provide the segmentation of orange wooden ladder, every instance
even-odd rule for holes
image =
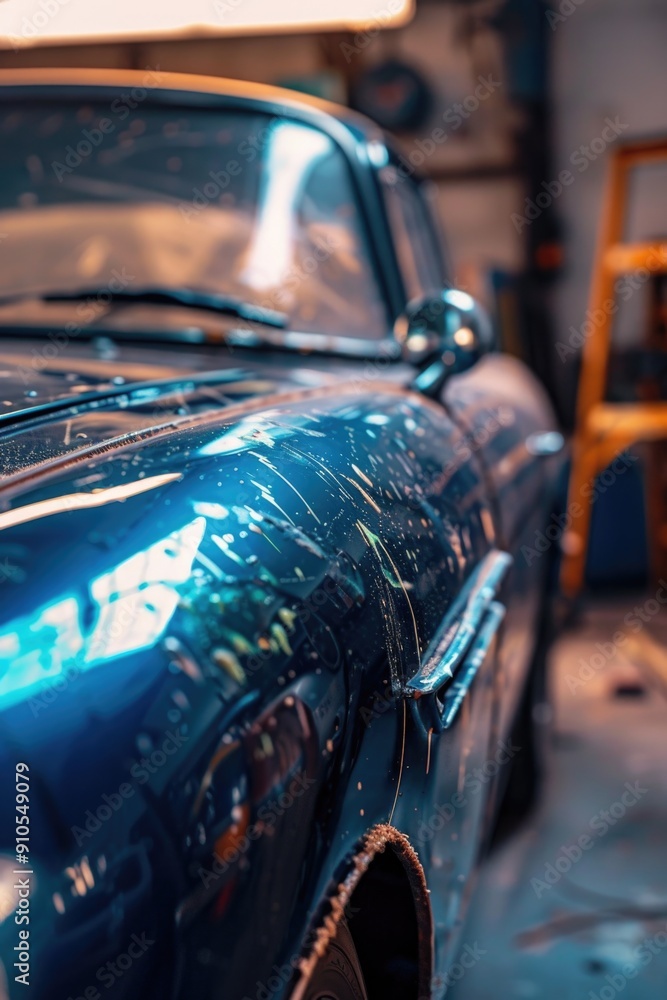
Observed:
[[[623,243],[630,176],[635,168],[667,160],[667,137],[624,144],[613,151],[610,159],[590,291],[588,317],[594,328],[583,344],[567,509],[571,516],[571,523],[564,540],[564,551],[561,574],[561,587],[566,597],[574,597],[583,588],[591,517],[591,493],[596,477],[622,452],[636,442],[667,439],[667,402],[657,401],[615,403],[604,400],[613,317],[610,304],[615,302],[616,282],[622,276],[643,269],[653,272],[667,273],[667,242],[649,243]]]

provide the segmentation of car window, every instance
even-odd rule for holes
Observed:
[[[395,167],[389,166],[382,171],[382,179],[391,227],[394,232],[399,264],[404,277],[408,301],[439,290],[443,283],[440,252],[436,245],[432,224],[428,218],[426,205],[418,188],[410,178],[402,176]]]
[[[46,290],[63,292],[105,286],[116,271],[131,274],[134,287],[174,286],[221,293],[287,313],[291,330],[378,339],[388,334],[386,307],[376,276],[361,212],[345,154],[325,132],[296,120],[257,112],[143,106],[125,118],[114,104],[16,103],[0,113],[0,232],[6,234],[0,246],[0,294]]]

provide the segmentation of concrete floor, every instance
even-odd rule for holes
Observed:
[[[610,1000],[622,993],[624,1000],[660,1000],[667,997],[667,685],[655,673],[667,668],[667,657],[658,646],[649,647],[647,657],[638,654],[639,645],[650,635],[667,644],[667,609],[645,598],[590,604],[574,627],[563,633],[551,653],[551,677],[555,716],[548,775],[540,805],[526,825],[484,864],[464,931],[463,944],[477,945],[484,953],[447,993],[456,1000],[511,998]],[[638,605],[646,622],[627,616]]]

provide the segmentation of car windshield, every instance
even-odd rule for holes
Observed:
[[[386,335],[388,318],[371,259],[345,154],[325,132],[296,120],[248,111],[138,105],[133,110],[120,100],[104,103],[41,103],[30,100],[0,109],[0,298],[103,289],[120,280],[131,288],[182,288],[216,293],[286,314],[289,330],[378,340]]]

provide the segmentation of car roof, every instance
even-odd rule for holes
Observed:
[[[78,90],[116,91],[122,88],[150,88],[152,100],[162,103],[242,107],[274,114],[279,112],[311,122],[333,135],[341,132],[341,125],[350,137],[361,143],[385,142],[382,132],[371,120],[347,108],[307,94],[269,85],[210,76],[168,72],[150,66],[143,70],[43,68],[0,69],[0,88],[7,88],[17,96],[16,91],[23,91],[31,96],[47,97],[57,90],[61,96],[77,95]]]

